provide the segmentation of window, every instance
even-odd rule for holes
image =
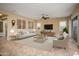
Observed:
[[[64,29],[67,25],[66,26],[66,21],[60,21],[59,26],[60,31]]]
[[[26,29],[26,22],[27,21],[18,19],[17,22],[17,28],[20,29]]]
[[[33,29],[33,27],[34,23],[32,21],[28,21],[28,27],[29,29]]]
[[[0,22],[0,33],[4,32],[3,31],[3,22]]]

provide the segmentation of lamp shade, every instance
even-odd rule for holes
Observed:
[[[41,23],[37,23],[37,28],[40,28],[41,27]]]

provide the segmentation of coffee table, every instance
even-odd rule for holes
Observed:
[[[46,39],[54,40],[58,40],[56,37],[48,36],[47,35]]]

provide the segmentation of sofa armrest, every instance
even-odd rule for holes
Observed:
[[[68,39],[64,39],[62,40],[53,40],[53,47],[59,47],[66,48],[68,43]]]

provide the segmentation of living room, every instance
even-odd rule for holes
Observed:
[[[36,4],[32,3],[31,5],[31,3],[27,4],[28,3],[22,4],[23,3],[19,4],[11,3],[13,4],[6,3],[2,3],[4,4],[0,4],[0,28],[3,28],[1,29],[0,30],[0,41],[2,45],[3,46],[0,46],[1,49],[0,52],[1,55],[74,55],[75,53],[79,54],[78,48],[79,46],[78,34],[79,30],[78,32],[78,26],[77,29],[74,26],[77,22],[73,20],[78,19],[79,7],[79,5],[74,3],[69,3],[65,4],[59,3],[54,4],[52,3],[48,4],[50,3],[45,4],[43,3],[39,4],[41,3]],[[74,33],[74,28],[77,30]],[[76,35],[77,37],[73,36]],[[13,50],[11,49],[16,48]],[[71,21],[72,19],[73,21],[73,22]],[[74,43],[71,42],[73,41]],[[8,49],[6,48],[9,47]],[[70,53],[65,53],[68,52]],[[17,8],[18,6],[18,10]],[[25,7],[25,11],[24,9]],[[73,34],[75,35],[72,35]],[[21,50],[18,50],[19,49]],[[17,52],[14,52],[15,51]]]

